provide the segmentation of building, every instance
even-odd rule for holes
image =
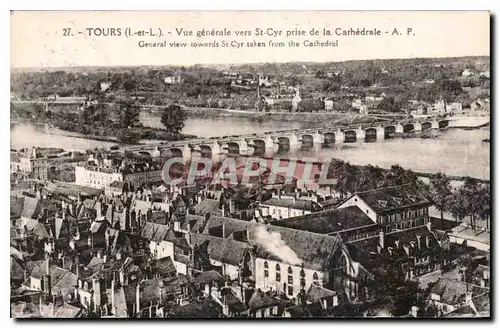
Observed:
[[[42,156],[38,154],[38,149],[34,147],[18,155],[19,163],[14,155],[14,165],[11,164],[11,170],[17,168],[20,173],[24,175],[28,178],[33,178],[41,180],[44,180],[48,178],[48,172],[49,160],[46,156]]]
[[[324,103],[324,107],[325,111],[332,111],[334,108],[334,101],[331,99],[325,98]]]
[[[474,75],[475,74],[472,70],[468,69],[466,69],[462,72],[461,76],[462,74],[462,77],[469,77]]]
[[[182,80],[180,76],[168,76],[164,78],[164,83],[168,85],[181,84]]]
[[[352,206],[358,206],[375,223],[381,225],[387,233],[393,231],[426,225],[429,221],[429,208],[433,203],[412,186],[408,185],[402,185],[382,188],[354,194],[338,207],[341,208]]]
[[[429,297],[429,303],[436,307],[440,315],[445,315],[456,310],[469,305],[475,298],[485,294],[489,296],[489,289],[467,283],[462,281],[458,281],[444,278],[440,278],[431,290]]]
[[[321,210],[321,205],[315,201],[304,199],[298,199],[295,197],[274,197],[260,203],[256,212],[256,216],[261,217],[270,217],[271,219],[278,220],[287,219],[293,217],[306,215]]]
[[[265,225],[249,221],[245,221],[222,217],[210,217],[200,233],[193,232],[201,230],[195,226],[191,227],[192,246],[200,250],[205,249],[211,262],[206,264],[221,268],[216,270],[231,279],[238,279],[243,283],[248,280],[252,281],[256,289],[261,289],[264,293],[269,291],[286,294],[290,298],[295,298],[304,293],[314,284],[333,290],[340,290],[354,297],[358,292],[358,279],[364,273],[357,269],[357,264],[353,262],[347,249],[339,237],[318,234],[276,226]]]
[[[162,181],[160,164],[149,161],[135,162],[127,162],[125,159],[117,162],[109,158],[104,160],[91,158],[83,164],[75,167],[75,184],[101,189],[109,188],[113,182],[128,182],[133,186],[139,186],[143,184],[156,184]]]

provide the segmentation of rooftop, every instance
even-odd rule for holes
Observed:
[[[310,200],[299,199],[291,198],[276,198],[274,197],[262,202],[262,205],[269,206],[273,206],[301,210],[308,211],[312,211],[310,212],[316,211],[320,209],[320,207],[317,203]]]
[[[388,212],[404,208],[410,206],[431,206],[431,201],[424,196],[415,188],[410,185],[401,185],[399,186],[393,186],[357,193],[355,194],[362,199],[377,213],[381,213]]]
[[[363,211],[356,206],[352,206],[344,208],[322,211],[298,217],[293,217],[285,220],[275,221],[270,224],[285,227],[293,229],[306,231],[323,234],[327,234],[344,230],[375,224]]]
[[[456,305],[465,302],[467,292],[472,292],[472,297],[478,296],[482,294],[489,293],[489,289],[470,284],[465,282],[461,281],[452,280],[441,277],[436,283],[430,292],[440,296],[440,302],[450,305]]]

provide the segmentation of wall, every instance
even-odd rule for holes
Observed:
[[[354,195],[345,202],[338,207],[339,208],[343,208],[351,206],[356,206],[362,210],[366,215],[372,219],[374,223],[380,223],[378,222],[377,221],[377,216],[375,212],[359,197],[356,195]]]
[[[187,269],[187,265],[185,263],[179,262],[174,260],[174,266],[176,267],[177,273],[178,274],[182,274],[186,275],[188,274]]]
[[[153,255],[155,259],[159,259],[167,257],[171,257],[173,260],[174,254],[174,247],[173,243],[167,241],[163,241],[159,243],[155,242],[156,241],[151,241],[150,244],[150,251]]]
[[[92,187],[99,189],[107,187],[114,181],[122,181],[123,177],[121,173],[115,173],[101,172],[92,170],[88,170],[87,171],[85,167],[77,166],[75,168],[75,184],[80,185]]]
[[[259,207],[262,211],[262,215],[265,216],[269,215],[274,219],[279,220],[281,215],[281,219],[285,219],[293,217],[311,214],[311,213],[312,212],[303,210],[284,207],[275,206],[267,205],[262,205]]]
[[[272,290],[277,291],[275,290],[283,291],[285,282],[287,290],[285,291],[288,296],[295,297],[298,295],[301,289],[300,280],[301,279],[300,274],[302,267],[298,266],[291,266],[285,263],[261,258],[256,258],[255,262],[255,266],[256,288],[259,288],[264,291]],[[311,270],[304,267],[305,279],[305,286],[304,288],[307,292],[313,281],[313,276],[315,272],[318,274],[318,284],[323,285],[323,279],[327,278],[323,272]],[[290,284],[288,282],[288,268],[291,267],[293,271],[292,278],[293,276],[293,282],[291,285],[293,288],[293,295],[288,295],[288,287]],[[280,269],[281,277],[280,282],[276,282],[276,264],[280,264]],[[266,260],[268,264],[268,277],[265,277],[264,272],[264,263]]]

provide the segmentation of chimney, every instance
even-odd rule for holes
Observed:
[[[429,248],[430,248],[430,238],[428,234],[426,237],[426,247]]]
[[[395,244],[396,248],[399,248],[400,244],[400,241],[399,240],[395,240]]]
[[[189,246],[192,246],[191,233],[189,232],[185,234],[185,237],[187,242]]]
[[[225,206],[223,203],[222,207],[221,212],[222,210],[222,217],[225,217]]]
[[[379,233],[379,244],[383,250],[384,248],[385,250],[385,233],[383,229],[384,228],[382,228]]]
[[[136,314],[139,314],[140,312],[140,288],[141,290],[140,282],[139,282],[136,287],[136,304],[135,309],[136,307]]]
[[[224,223],[222,226],[222,238],[226,238],[225,225]]]
[[[418,235],[416,236],[417,240],[418,249],[421,250],[421,237],[422,236]]]

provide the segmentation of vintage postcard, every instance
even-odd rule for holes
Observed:
[[[12,318],[230,319],[357,318],[490,318],[490,218],[491,214],[490,155],[490,13],[486,11],[64,11],[12,11],[11,16],[10,148],[10,305]]]

